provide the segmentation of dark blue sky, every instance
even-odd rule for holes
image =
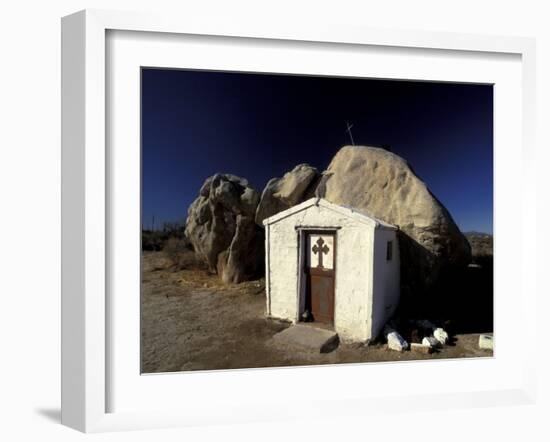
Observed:
[[[300,163],[308,163],[323,171],[340,146],[351,143],[345,131],[347,120],[354,124],[352,131],[356,144],[380,146],[389,145],[392,151],[408,160],[417,174],[448,209],[462,231],[474,230],[493,233],[493,87],[482,85],[235,73],[153,69],[143,68],[142,73],[142,209],[144,226],[150,227],[154,215],[156,227],[165,221],[182,221],[205,179],[217,172],[236,174],[245,178],[260,192],[270,178],[280,176]]]

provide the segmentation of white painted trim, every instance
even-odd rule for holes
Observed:
[[[105,31],[122,30],[251,38],[408,48],[418,48],[517,54],[522,55],[523,89],[523,188],[535,190],[535,154],[534,145],[535,127],[535,42],[528,38],[403,30],[372,29],[342,24],[276,22],[258,20],[237,22],[209,17],[157,15],[149,13],[139,13],[90,10],[65,17],[62,21],[62,122],[62,407],[62,423],[82,431],[105,431],[210,424],[213,414],[186,416],[176,413],[106,413],[105,390],[109,388],[105,374],[108,348],[105,339],[107,323],[105,305],[106,286],[105,267],[105,206]],[[460,394],[426,395],[414,398],[415,410],[450,409],[516,404],[532,404],[536,394],[534,348],[529,348],[525,355],[526,375],[521,386],[497,391],[480,391]],[[338,407],[328,407],[332,417],[356,415],[385,411],[395,413],[409,410],[410,401],[388,397],[370,401],[357,399],[341,400]],[[526,257],[533,256],[534,230],[532,223],[523,231],[522,268],[522,297],[531,318],[536,317],[537,293],[534,272],[528,265]],[[291,418],[303,414],[303,403],[288,403],[286,410],[268,409],[246,414],[243,404],[236,406],[230,418],[219,415],[215,422],[248,422],[252,420]],[[532,220],[536,219],[535,192],[523,191],[522,211]],[[524,330],[527,343],[536,333],[532,320]],[[326,416],[316,404],[312,404],[319,416]]]
[[[304,210],[310,207],[320,200],[320,198],[312,198],[297,205],[291,207],[263,220],[263,225],[265,226],[273,224],[287,217]]]
[[[371,243],[369,244],[369,248],[368,255],[372,259],[366,260],[366,264],[368,268],[367,273],[368,277],[366,294],[366,302],[367,308],[369,313],[368,314],[366,327],[368,331],[369,337],[369,341],[377,337],[372,337],[372,331],[374,311],[373,312],[374,302],[374,290],[375,276],[374,269],[376,256],[375,253],[375,246],[377,238],[376,230],[374,230]],[[401,270],[399,268],[399,273]]]
[[[297,273],[298,271],[297,280],[297,295],[296,322],[300,322],[300,318],[304,311],[305,305],[305,290],[304,271],[306,260],[307,262],[306,255],[307,251],[306,250],[306,235],[307,229],[299,229],[296,231],[296,235],[298,243],[298,258]]]
[[[270,280],[271,282],[270,273],[270,258],[269,254],[270,246],[270,226],[266,226],[265,229],[265,275],[266,297],[266,313],[267,317],[271,317],[271,291]]]
[[[281,220],[301,212],[315,205],[325,208],[346,216],[353,218],[370,226],[374,225],[375,228],[383,228],[393,230],[397,230],[397,227],[371,216],[356,209],[350,208],[332,203],[322,198],[312,198],[302,203],[280,212],[268,218],[264,219],[263,224],[265,226],[276,223]]]

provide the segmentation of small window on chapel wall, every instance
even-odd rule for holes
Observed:
[[[393,243],[392,241],[388,241],[387,244],[386,255],[386,259],[387,261],[391,261],[392,260],[393,250]]]

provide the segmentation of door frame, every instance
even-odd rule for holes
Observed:
[[[297,255],[297,305],[295,323],[301,322],[301,317],[305,308],[306,299],[307,277],[305,273],[305,268],[307,248],[307,236],[313,234],[328,234],[333,235],[334,239],[333,253],[334,253],[333,261],[334,277],[334,310],[332,327],[336,329],[337,315],[337,298],[336,294],[337,282],[337,253],[338,231],[341,227],[336,227],[330,226],[326,227],[316,226],[296,226],[297,236]]]

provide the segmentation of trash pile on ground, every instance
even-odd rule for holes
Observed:
[[[441,348],[449,342],[449,335],[443,328],[438,326],[427,320],[411,320],[407,321],[402,321],[398,324],[391,320],[385,327],[383,333],[389,349],[397,351],[405,351],[409,349],[416,352],[427,354],[431,353]],[[410,345],[404,337],[396,330],[400,329],[410,341]]]
[[[422,320],[391,320],[385,326],[382,334],[387,344],[387,349],[400,352],[408,350],[424,354],[429,354],[442,349],[451,343],[449,333],[443,328],[443,324],[439,321],[435,321],[436,323],[424,319]],[[480,349],[489,350],[493,351],[493,336],[489,334],[480,334],[478,345]]]

